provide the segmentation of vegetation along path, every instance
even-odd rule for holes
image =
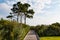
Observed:
[[[39,40],[39,37],[34,30],[30,30],[25,37],[24,40]]]

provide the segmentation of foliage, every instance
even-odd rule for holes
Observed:
[[[31,25],[30,30],[35,30],[35,28],[36,27],[32,26]]]
[[[10,21],[2,19],[0,21],[0,40],[19,40],[17,39],[23,40],[23,39],[28,32],[30,28],[29,27],[28,25],[22,24],[23,25],[21,29],[20,24],[14,21]],[[20,37],[20,38],[19,39],[19,37]]]
[[[20,2],[15,3],[17,4],[13,4],[13,6],[11,10],[13,13],[11,14],[15,14],[13,15],[17,16],[17,22],[19,22],[18,19],[19,21],[19,17],[20,19],[20,23],[22,23],[22,18],[24,18],[24,22],[26,25],[26,18],[33,18],[34,11],[32,10],[34,9],[29,9],[30,5],[31,4],[25,3],[24,4]],[[10,17],[9,15],[8,17]]]
[[[40,37],[45,36],[60,36],[60,23],[54,23],[50,25],[39,25],[35,27],[35,31],[37,32]]]

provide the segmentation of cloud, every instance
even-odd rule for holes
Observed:
[[[51,0],[16,0],[14,1],[19,1],[23,3],[28,3],[32,6],[30,7],[33,8],[37,13],[38,11],[36,10],[42,11],[40,10],[44,8],[48,5],[49,5],[51,4]],[[46,5],[46,4],[47,4],[47,5]]]
[[[48,5],[50,5],[51,4],[51,0],[37,0],[39,1],[35,0],[28,0],[28,3],[32,5],[31,6],[35,11],[36,13],[40,13],[42,9],[43,9]],[[39,10],[39,11],[38,12],[38,10]],[[46,4],[47,4],[47,5],[46,5]]]
[[[42,9],[45,9],[43,8],[48,7],[46,6],[52,4],[51,3],[51,0],[37,0],[39,1],[35,0],[8,0],[4,3],[0,3],[0,10],[3,10],[4,12],[5,13],[9,13],[10,11],[11,6],[15,3],[19,1],[21,1],[23,3],[29,3],[30,4],[32,9],[35,11],[34,18],[30,20],[31,19],[27,19],[27,24],[34,25],[40,24],[37,22],[39,22],[43,23],[39,20],[38,19],[44,20],[41,18],[39,18],[41,17],[36,14],[41,13],[43,13]],[[6,16],[8,14],[4,15]],[[48,5],[46,5],[46,4],[47,4]],[[30,22],[29,23],[29,21],[30,21]]]
[[[4,16],[0,15],[0,19],[1,18]]]
[[[8,12],[10,11],[11,6],[10,6],[5,3],[0,3],[0,9],[3,9]]]
[[[4,3],[0,3],[0,12],[3,17],[4,17],[9,14],[6,14],[10,12],[10,9],[14,3],[17,3],[19,1],[23,3],[29,3],[32,6],[30,8],[32,8],[35,11],[34,18],[33,19],[27,19],[27,24],[29,24],[29,25],[50,24],[54,22],[60,22],[59,20],[60,20],[59,18],[60,18],[60,0],[5,0],[5,2]],[[5,14],[3,15],[3,14]],[[5,16],[4,15],[5,15]]]
[[[39,13],[42,12],[42,9],[49,7],[47,8],[51,7],[47,5],[50,5],[52,0],[8,0],[5,2],[9,5],[12,5],[17,2],[19,1],[23,3],[28,3],[32,6],[30,7],[33,8],[35,12],[35,13]],[[38,12],[38,10],[39,10],[39,11]]]
[[[0,14],[0,20],[2,18],[7,19],[7,18]]]
[[[11,6],[17,2],[15,1],[6,1],[6,3],[10,6]]]
[[[9,14],[11,10],[10,11],[11,8],[12,7],[5,3],[0,3],[0,15],[3,15],[1,17],[5,19],[6,19],[6,16],[9,15]]]
[[[15,0],[16,2],[20,2],[19,1],[23,3],[27,3],[28,0]]]

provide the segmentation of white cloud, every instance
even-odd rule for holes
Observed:
[[[50,5],[52,0],[11,0],[10,1],[8,0],[6,1],[8,5],[11,5],[19,1],[23,3],[29,3],[31,5],[31,8],[33,8],[34,9],[35,13],[40,13],[42,9],[44,9],[45,7],[48,7],[49,8],[50,6],[47,6],[47,5]],[[46,4],[48,4],[46,5]],[[39,10],[39,11],[38,11]]]
[[[21,1],[22,3],[29,3],[31,5],[31,8],[35,11],[34,18],[33,19],[27,19],[27,24],[29,24],[29,25],[48,24],[58,21],[59,23],[60,21],[59,21],[60,19],[59,18],[60,18],[60,14],[59,14],[60,12],[59,12],[59,8],[56,7],[54,10],[53,9],[48,9],[52,7],[51,3],[52,4],[52,0],[11,0],[11,1],[7,0],[6,3],[3,3],[2,4],[0,3],[0,9],[2,9],[5,10],[7,13],[10,12],[11,5],[12,5],[17,2],[16,2]],[[57,2],[53,2],[53,4],[56,4]],[[46,7],[48,10],[45,9]],[[44,8],[45,10],[43,10]],[[60,4],[59,4],[60,5]],[[53,6],[54,7],[54,6]],[[52,11],[51,10],[52,10]]]
[[[14,1],[6,1],[6,3],[10,6],[11,6],[15,3],[17,2]]]
[[[33,8],[35,12],[34,17],[34,18],[30,20],[28,18],[28,22],[27,23],[31,25],[35,25],[39,24],[39,22],[43,23],[42,22],[41,20],[40,22],[40,19],[43,20],[44,19],[40,18],[41,17],[36,15],[38,13],[42,13],[43,12],[42,9],[43,9],[47,6],[45,4],[51,5],[49,4],[51,4],[51,0],[15,0],[11,1],[7,0],[6,3],[4,3],[0,4],[0,9],[2,9],[8,13],[10,12],[11,5],[19,1],[21,1],[23,3],[28,3],[32,6],[30,7]],[[30,21],[30,22],[29,23],[29,21]],[[39,20],[38,20],[38,19],[39,19]]]
[[[5,19],[6,19],[6,16],[9,15],[9,14],[11,10],[10,11],[11,8],[12,7],[5,3],[0,3],[0,19],[1,17]]]
[[[35,10],[35,13],[40,13],[42,9],[44,9],[45,7],[49,7],[47,5],[50,5],[51,4],[51,0],[29,0],[29,4],[31,4],[31,7]],[[48,4],[46,5],[46,4]]]
[[[4,10],[8,12],[10,11],[11,6],[10,6],[5,3],[0,3],[0,10]]]
[[[6,19],[7,18],[2,15],[0,15],[0,20],[2,18]]]
[[[28,1],[26,0],[15,0],[16,2],[20,2],[19,1],[23,3],[26,3]]]
[[[26,3],[32,4],[30,5],[34,8],[36,8],[43,9],[45,6],[45,4],[49,4],[47,5],[51,4],[51,0],[17,0],[15,1],[19,1],[23,3],[24,3],[28,2]],[[39,9],[37,9],[37,10],[38,10]]]
[[[45,12],[45,14],[42,14],[45,16],[36,16],[32,19],[29,19],[29,21],[26,22],[31,25],[36,25],[34,26],[42,24],[47,24],[47,25],[52,23],[59,22],[60,22],[60,18],[59,20],[60,16],[60,13],[59,15],[60,12],[59,12],[54,13],[56,12],[51,13],[53,12],[48,13],[50,12]],[[57,13],[59,14],[56,14]],[[27,20],[28,20],[28,19],[27,19]]]
[[[0,15],[0,19],[1,18],[4,16]]]

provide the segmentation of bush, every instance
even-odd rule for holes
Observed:
[[[43,36],[60,36],[60,24],[58,23],[54,23],[50,25],[39,25],[35,27],[35,31],[37,32],[40,37]]]
[[[0,40],[19,40],[17,39],[23,40],[23,39],[30,29],[30,27],[28,25],[22,24],[22,28],[21,28],[19,23],[11,21],[5,20],[0,20]]]

